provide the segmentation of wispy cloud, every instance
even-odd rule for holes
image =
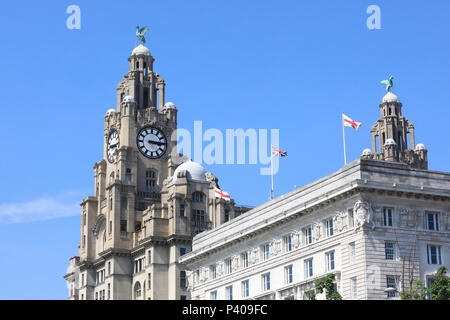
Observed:
[[[43,197],[24,202],[8,203],[0,203],[0,224],[18,223],[40,221],[64,217],[78,215],[80,211],[80,207],[79,204],[81,199],[78,192],[70,192],[62,195],[51,197]]]

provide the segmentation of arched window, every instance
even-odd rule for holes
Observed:
[[[141,295],[141,286],[140,282],[136,282],[135,286],[134,287],[134,299],[136,300],[140,299]]]
[[[195,202],[203,202],[204,198],[204,194],[201,192],[200,192],[197,191],[192,194],[192,201]]]
[[[146,180],[145,184],[146,190],[147,192],[151,192],[155,191],[156,185],[157,176],[155,171],[151,169],[148,169],[146,172]]]

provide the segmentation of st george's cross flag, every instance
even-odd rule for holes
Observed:
[[[346,127],[351,127],[357,130],[362,124],[361,122],[357,122],[353,120],[344,114],[342,112],[342,116],[343,126]]]
[[[230,201],[230,197],[229,193],[220,189],[215,187],[215,196],[216,198],[225,199],[226,201]]]
[[[282,157],[286,157],[287,155],[287,151],[282,151],[278,149],[277,149],[272,146],[272,155]]]

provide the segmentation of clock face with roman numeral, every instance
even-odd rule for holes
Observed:
[[[107,148],[107,158],[110,163],[114,163],[115,159],[115,151],[119,146],[119,135],[117,131],[112,129],[108,137]]]
[[[137,146],[141,153],[148,158],[153,159],[160,158],[166,151],[167,145],[167,141],[164,135],[161,130],[148,126],[150,127],[145,127],[140,130],[137,136]]]

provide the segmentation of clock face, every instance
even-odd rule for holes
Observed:
[[[107,149],[107,158],[110,163],[114,163],[115,159],[115,151],[119,146],[119,135],[117,131],[115,130],[111,130],[111,131],[108,138]]]
[[[161,130],[151,127],[143,127],[139,132],[137,136],[137,146],[141,153],[148,158],[154,159],[162,156],[166,151],[167,145],[167,141],[164,135]]]

